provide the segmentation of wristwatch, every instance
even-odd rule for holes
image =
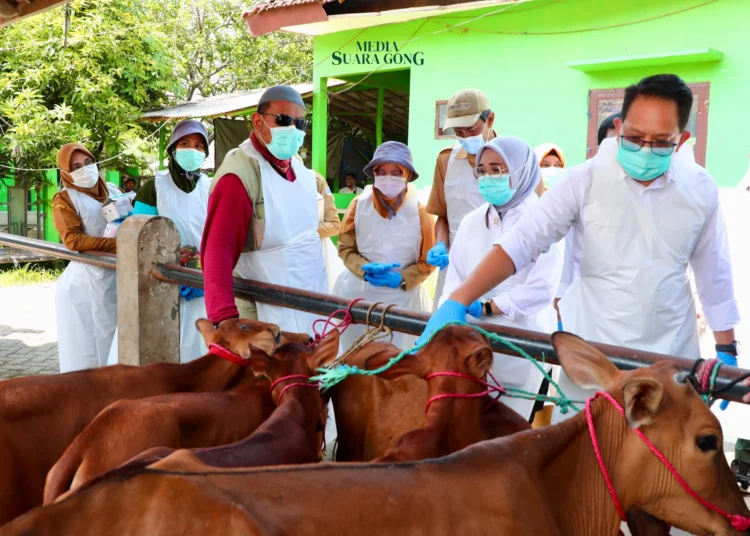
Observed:
[[[719,344],[715,345],[715,349],[717,353],[719,352],[723,352],[734,356],[738,356],[740,352],[741,347],[739,341],[734,340],[731,344],[725,345]]]
[[[481,303],[485,313],[485,316],[493,316],[493,313],[491,305],[491,300],[482,300]]]

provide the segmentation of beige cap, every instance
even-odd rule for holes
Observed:
[[[483,92],[477,89],[463,89],[452,96],[447,105],[447,118],[443,129],[454,128],[465,128],[472,127],[479,119],[482,112],[490,109],[490,105],[489,100]]]

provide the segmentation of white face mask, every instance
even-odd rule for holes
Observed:
[[[467,153],[474,155],[476,154],[485,142],[484,137],[484,133],[477,135],[464,138],[458,138],[458,142]]]
[[[74,185],[84,189],[93,187],[99,179],[99,172],[96,164],[91,164],[69,173],[73,181]]]
[[[389,175],[385,176],[376,176],[374,179],[374,187],[380,191],[386,198],[392,199],[397,198],[406,187],[406,180],[402,177],[392,176]]]

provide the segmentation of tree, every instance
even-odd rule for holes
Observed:
[[[289,81],[293,84],[312,80],[312,41],[306,37],[281,33],[255,38],[251,37],[241,16],[242,7],[239,2],[227,0],[146,0],[145,4],[151,13],[159,13],[159,19],[163,21],[161,29],[171,42],[169,47],[175,61],[175,74],[180,82],[180,91],[177,96],[182,100],[192,100],[197,93],[205,97],[212,95],[259,88]]]
[[[138,0],[73,0],[67,8],[53,10],[10,26],[0,32],[0,124],[4,133],[0,161],[22,168],[56,167],[56,150],[66,142],[77,141],[85,143],[98,159],[117,154],[128,146],[130,153],[115,163],[117,167],[143,163],[142,156],[137,154],[148,127],[135,123],[142,110],[160,106],[178,89],[168,49],[164,45],[164,36],[148,25],[149,15]],[[15,177],[29,182],[39,175],[17,172]]]

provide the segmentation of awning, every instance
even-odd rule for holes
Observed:
[[[10,24],[60,5],[64,4],[66,0],[0,0],[0,27]]]
[[[267,88],[260,88],[252,90],[214,96],[199,100],[187,102],[178,105],[156,109],[144,113],[138,121],[145,121],[160,122],[175,119],[200,118],[209,118],[238,115],[255,109],[261,96]],[[302,95],[303,99],[312,97],[314,85],[310,82],[290,86]],[[348,82],[334,79],[328,79],[328,88],[343,86]]]

